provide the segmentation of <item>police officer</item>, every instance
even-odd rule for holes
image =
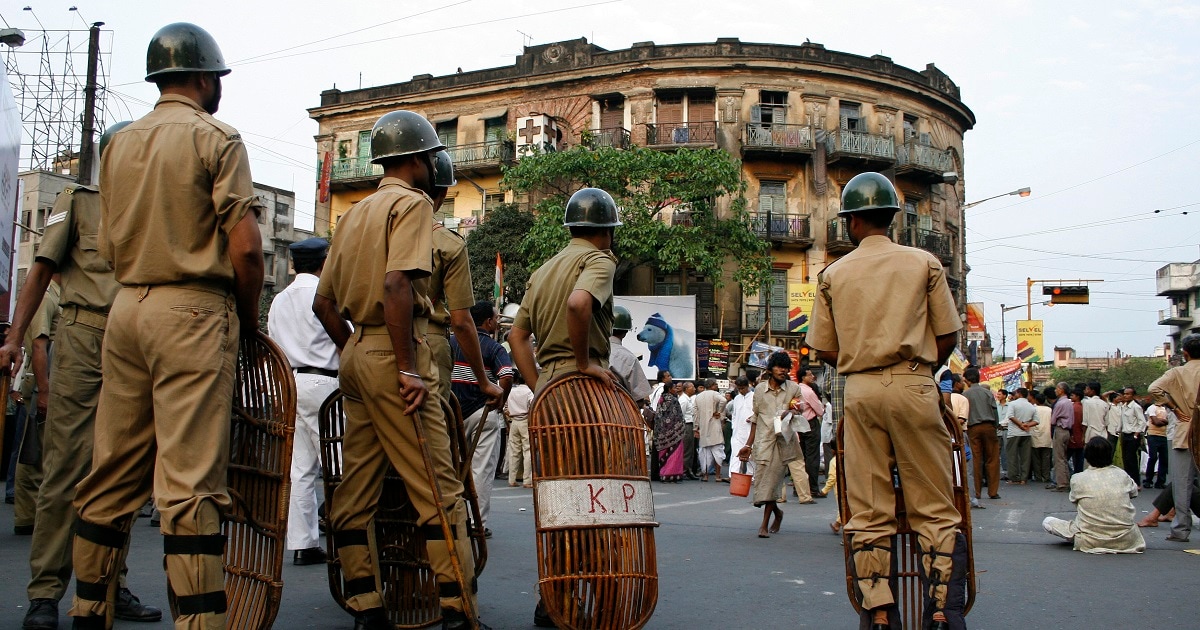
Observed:
[[[908,521],[917,534],[922,554],[921,568],[927,580],[933,628],[947,628],[946,609],[956,531],[961,518],[952,501],[950,437],[940,416],[934,371],[947,360],[954,347],[961,323],[940,262],[924,250],[896,245],[887,238],[887,229],[900,205],[893,183],[878,173],[862,173],[844,186],[841,212],[856,249],[827,267],[818,277],[819,290],[806,343],[818,351],[818,356],[846,377],[844,423],[847,496],[851,517],[844,527],[850,532],[855,583],[864,610],[870,611],[872,630],[886,630],[895,603],[888,582],[891,572],[891,539],[896,530],[892,468],[897,467],[904,490]]]
[[[56,199],[35,258],[18,301],[16,312],[5,346],[0,348],[0,365],[20,364],[16,341],[54,274],[60,275],[62,316],[58,329],[51,367],[55,386],[47,407],[47,424],[43,442],[42,480],[37,500],[38,526],[34,533],[30,555],[31,577],[27,590],[31,602],[23,623],[24,630],[58,628],[58,603],[65,593],[72,571],[71,561],[75,487],[91,470],[95,416],[101,381],[101,348],[108,311],[120,286],[113,277],[111,265],[97,253],[96,242],[100,219],[100,196],[95,186],[71,185]],[[142,604],[125,586],[125,569],[121,571],[115,618],[136,621],[160,621],[161,610]],[[130,123],[126,121],[111,125],[99,139],[101,157],[113,135]]]
[[[615,388],[618,379],[608,368],[611,350],[610,333],[613,327],[613,281],[617,262],[611,251],[615,227],[621,225],[615,202],[607,192],[594,188],[583,188],[572,195],[565,210],[564,224],[571,232],[571,243],[533,272],[509,337],[514,364],[536,394],[552,382],[571,373],[581,373]],[[540,598],[534,613],[535,626],[554,627],[553,621],[545,612]],[[531,336],[536,336],[538,343],[536,361]]]
[[[623,340],[632,327],[632,320],[630,312],[625,307],[618,305],[613,307],[614,315],[612,333],[609,340],[611,348],[609,358],[609,367],[616,376],[618,384],[625,389],[639,406],[648,401],[650,392],[649,383],[636,356],[628,348],[623,345]]]
[[[615,227],[620,226],[616,204],[607,192],[594,188],[584,188],[573,194],[566,207],[563,223],[571,232],[571,243],[533,272],[509,337],[514,363],[536,393],[553,381],[567,374],[579,372],[614,387],[616,379],[608,368],[611,350],[610,333],[613,327],[613,281],[617,261],[611,252]],[[539,344],[535,363],[531,335],[535,336]]]
[[[317,480],[320,472],[320,435],[318,423],[321,405],[338,386],[339,351],[311,309],[328,250],[328,241],[317,236],[288,245],[296,278],[273,299],[268,316],[268,333],[284,353],[292,367],[296,384],[296,425],[290,474],[291,481],[286,548],[294,551],[293,564],[298,565],[324,564],[326,556],[319,543]]]
[[[484,383],[481,390],[489,405],[497,406],[502,395],[500,388],[488,380],[477,337],[477,329],[469,309],[475,304],[467,248],[461,235],[444,228],[441,222],[435,221],[433,225],[433,268],[430,280],[430,296],[434,304],[429,319],[428,343],[438,369],[439,379],[433,393],[444,398],[449,398],[453,361],[449,341],[451,331],[458,341],[474,375],[476,383]],[[429,193],[436,212],[440,209],[449,191],[456,183],[452,158],[446,149],[434,153],[435,176]]]
[[[358,628],[391,630],[376,579],[375,556],[368,547],[368,530],[375,513],[384,472],[389,462],[402,478],[427,540],[427,553],[439,585],[444,628],[468,628],[477,622],[466,614],[475,610],[474,567],[467,531],[463,489],[451,459],[449,436],[440,404],[429,392],[437,387],[438,375],[425,335],[431,307],[428,282],[431,271],[433,203],[424,191],[431,189],[434,175],[433,152],[444,148],[431,124],[418,114],[400,109],[378,119],[371,132],[372,163],[381,164],[385,174],[377,190],[341,219],[312,306],[337,346],[343,347],[340,379],[346,417],[343,478],[331,511],[331,523],[342,563],[347,604],[355,612]],[[440,518],[442,511],[448,516],[455,542],[446,541]],[[427,446],[434,477],[427,472],[416,423]],[[457,568],[449,553],[451,543],[456,548]],[[353,335],[345,319],[354,323]]]
[[[151,112],[114,135],[103,154],[100,175],[101,213],[98,251],[111,263],[119,288],[109,314],[103,345],[104,379],[97,408],[93,468],[77,488],[74,504],[79,514],[73,553],[78,588],[71,611],[77,628],[103,628],[110,613],[118,563],[136,512],[152,493],[161,516],[166,572],[178,605],[177,628],[224,627],[226,606],[222,557],[225,540],[220,531],[221,514],[232,507],[227,491],[228,439],[239,331],[251,335],[256,328],[264,271],[258,218],[263,206],[253,190],[247,153],[237,130],[213,118],[221,99],[221,78],[230,72],[214,39],[204,29],[186,22],[160,28],[147,47],[147,81],[155,83],[161,95]]]

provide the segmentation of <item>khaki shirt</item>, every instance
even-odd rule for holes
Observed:
[[[586,290],[602,307],[594,311],[588,327],[588,342],[589,356],[599,361],[601,366],[607,367],[610,354],[610,337],[613,321],[613,280],[616,268],[616,259],[609,250],[600,250],[584,239],[573,238],[565,248],[535,271],[530,278],[524,298],[513,325],[532,332],[538,341],[537,360],[544,367],[558,361],[575,360],[568,333],[568,298],[574,290]]]
[[[54,264],[61,277],[62,290],[60,305],[75,305],[99,312],[107,313],[120,286],[114,278],[111,265],[98,251],[98,235],[100,220],[100,196],[93,186],[69,186],[58,197],[46,224],[42,240],[37,250],[36,258]]]
[[[237,130],[216,120],[191,100],[177,95],[163,95],[150,113],[115,134],[105,151],[100,172],[101,222],[99,237],[100,253],[112,263],[117,282],[127,286],[164,284],[198,280],[233,281],[234,271],[228,253],[228,235],[249,210],[259,214],[264,206],[254,192],[247,153]]]
[[[414,297],[413,318],[428,318],[431,309],[428,278],[432,271],[432,202],[426,194],[398,178],[384,177],[376,192],[359,202],[339,220],[316,293],[337,303],[341,316],[357,325],[376,326],[384,324],[385,277],[391,271],[407,272],[413,280]]]
[[[856,249],[829,266],[818,276],[818,289],[806,343],[818,351],[838,351],[837,372],[846,375],[909,361],[933,365],[938,361],[935,337],[958,331],[962,325],[941,264],[934,256],[920,249],[896,245],[880,234],[864,238]]]
[[[1189,449],[1189,430],[1193,422],[1200,420],[1195,414],[1197,399],[1197,392],[1200,387],[1200,359],[1193,359],[1181,366],[1171,368],[1149,386],[1149,392],[1157,404],[1169,403],[1183,413],[1191,416],[1191,422],[1177,422],[1173,434],[1172,447],[1178,449]]]
[[[439,224],[435,224],[433,230],[433,256],[432,261],[433,269],[429,284],[430,295],[433,302],[430,325],[435,331],[444,333],[450,324],[450,311],[470,308],[475,303],[467,250],[463,238],[459,235],[443,227]]]

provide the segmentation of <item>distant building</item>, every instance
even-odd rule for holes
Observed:
[[[1181,351],[1180,342],[1183,337],[1191,333],[1200,332],[1200,322],[1196,321],[1194,314],[1200,309],[1200,261],[1189,263],[1171,263],[1158,269],[1156,273],[1156,287],[1158,295],[1169,299],[1169,307],[1159,311],[1158,321],[1159,325],[1168,326],[1173,354],[1178,355]]]
[[[1111,367],[1123,365],[1131,358],[1125,354],[1118,349],[1114,353],[1099,357],[1079,357],[1073,347],[1064,347],[1054,346],[1054,354],[1053,367],[1057,369],[1070,369],[1103,371]]]
[[[17,279],[16,285],[18,292],[23,285],[40,241],[46,220],[52,210],[57,196],[68,186],[76,182],[76,176],[41,170],[21,172],[19,178],[21,190],[16,241],[18,252],[16,257]],[[254,190],[263,200],[267,210],[259,218],[266,269],[265,286],[281,289],[289,283],[293,275],[290,270],[287,245],[314,235],[311,231],[295,228],[295,193],[255,182]]]

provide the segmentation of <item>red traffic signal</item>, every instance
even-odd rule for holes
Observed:
[[[1089,297],[1089,287],[1085,285],[1047,285],[1043,287],[1043,295],[1051,296],[1051,304],[1088,304],[1090,300]]]

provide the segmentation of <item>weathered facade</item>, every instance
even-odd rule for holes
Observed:
[[[1159,311],[1159,325],[1169,326],[1170,346],[1176,356],[1182,352],[1181,339],[1189,334],[1200,332],[1200,321],[1195,314],[1200,311],[1200,261],[1189,263],[1171,263],[1158,269],[1156,273],[1156,283],[1157,295],[1168,298],[1169,304],[1168,308]]]
[[[636,145],[667,150],[683,147],[717,147],[742,160],[750,213],[755,230],[772,243],[775,269],[772,291],[744,297],[730,281],[717,293],[710,278],[684,278],[650,269],[637,269],[627,290],[641,294],[674,295],[683,286],[698,296],[698,333],[743,342],[761,331],[769,311],[773,342],[793,347],[803,339],[796,322],[789,323],[789,299],[799,300],[824,266],[853,248],[837,215],[842,184],[861,171],[878,170],[893,178],[904,202],[892,231],[898,242],[928,249],[943,261],[960,305],[965,294],[965,260],[962,252],[963,134],[975,124],[974,114],[961,102],[958,86],[932,64],[919,72],[897,65],[885,56],[865,57],[827,50],[819,44],[787,45],[744,43],[734,38],[711,43],[670,45],[642,44],[610,52],[581,39],[527,47],[512,66],[441,76],[419,75],[407,82],[350,91],[327,90],[309,114],[319,123],[317,141],[322,177],[318,183],[317,226],[334,225],[338,217],[375,188],[382,172],[369,163],[369,130],[381,114],[400,108],[417,111],[433,122],[454,156],[459,180],[440,216],[448,226],[466,230],[506,194],[499,187],[501,166],[520,157],[524,145],[560,150],[577,144]]]

